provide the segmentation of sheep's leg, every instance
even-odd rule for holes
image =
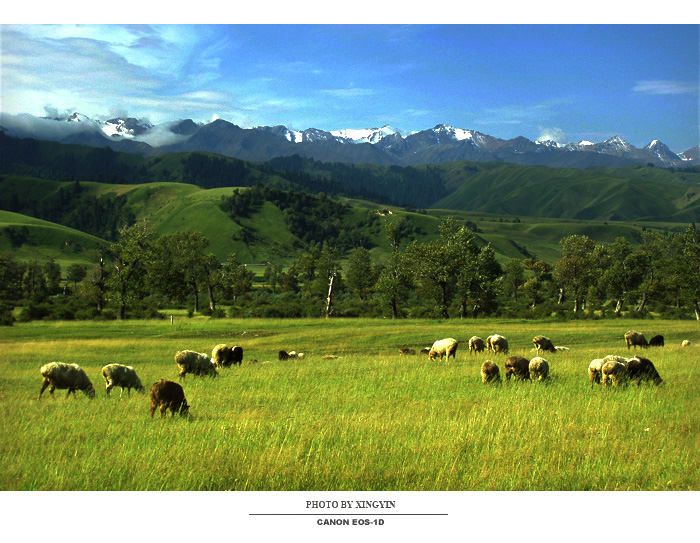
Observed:
[[[167,404],[163,403],[160,406],[161,417],[165,417],[166,416],[167,406],[168,408]]]
[[[156,405],[153,403],[151,403],[150,414],[151,418],[153,418],[154,413],[156,409]]]
[[[44,378],[42,381],[42,384],[39,395],[39,399],[41,399],[41,397],[46,388],[49,386],[50,382],[49,380]]]
[[[110,392],[114,385],[110,382],[108,382],[106,386],[106,393],[107,397],[110,397]]]

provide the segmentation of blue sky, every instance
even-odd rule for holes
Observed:
[[[699,25],[358,25],[175,25],[169,26],[119,25],[20,25],[1,26],[1,112],[43,115],[75,110],[97,119],[129,114],[156,123],[187,118],[205,122],[219,117],[242,126],[282,124],[294,129],[317,128],[326,130],[379,127],[388,124],[406,132],[422,130],[443,123],[504,138],[523,136],[532,139],[548,137],[563,142],[586,140],[599,141],[617,134],[639,148],[658,138],[677,153],[699,143]]]

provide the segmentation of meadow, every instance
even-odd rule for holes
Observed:
[[[177,315],[173,321],[29,322],[0,329],[1,490],[343,490],[350,491],[457,490],[700,490],[700,388],[700,327],[696,321],[634,320],[541,321],[489,320],[276,320],[187,318]],[[216,343],[240,344],[244,350],[243,366],[220,370],[217,378],[187,376],[182,382],[191,409],[189,418],[149,416],[148,394],[119,395],[118,387],[107,398],[100,370],[107,363],[133,364],[147,389],[159,378],[178,380],[173,354],[183,348],[209,353]],[[571,351],[544,355],[550,363],[551,380],[541,384],[513,382],[484,387],[478,370],[485,359],[495,360],[504,375],[503,355],[469,354],[466,341],[474,334],[484,338],[494,332],[507,336],[511,353],[532,357],[532,337],[542,333]],[[590,388],[586,371],[590,360],[610,354],[628,355],[622,334],[630,329],[666,336],[666,347],[644,350],[665,381],[659,388],[648,383],[617,389]],[[38,400],[41,365],[54,360],[81,364],[96,387],[94,401],[79,392],[76,399],[59,390]],[[430,361],[424,356],[399,356],[398,347],[425,347],[446,336],[461,340],[456,359]],[[278,350],[305,352],[304,359],[277,360]],[[680,347],[682,339],[690,339],[691,347]]]

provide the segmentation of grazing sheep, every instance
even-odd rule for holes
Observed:
[[[178,351],[175,355],[175,361],[179,369],[179,378],[182,379],[189,373],[196,375],[208,375],[212,377],[217,377],[218,373],[214,364],[209,356],[203,353],[199,353],[188,350],[183,351]]]
[[[641,385],[642,380],[653,381],[658,387],[663,381],[658,372],[651,361],[642,357],[635,356],[627,361],[627,372],[629,380],[637,380],[637,386]]]
[[[488,349],[493,351],[495,355],[496,353],[508,354],[508,343],[507,339],[503,336],[496,334],[488,337],[487,340],[487,345]]]
[[[661,335],[656,335],[649,340],[648,345],[651,347],[664,346],[664,337]]]
[[[119,364],[110,364],[102,367],[102,374],[106,384],[106,393],[109,398],[110,392],[113,387],[117,386],[121,387],[120,398],[123,392],[126,387],[129,397],[131,388],[135,389],[141,393],[145,393],[145,388],[136,373],[133,367]]]
[[[523,380],[528,380],[530,376],[529,373],[529,360],[526,358],[518,355],[514,355],[507,358],[505,362],[506,374],[506,378],[509,382],[511,375],[514,375],[516,379]]]
[[[420,350],[419,354],[424,355],[429,355],[430,349],[431,348],[425,347]]]
[[[563,346],[555,346],[555,351],[559,352],[563,352],[570,351],[570,348]]]
[[[450,356],[456,359],[456,352],[458,345],[457,339],[449,338],[435,341],[429,352],[429,360],[433,360],[439,355],[441,359],[446,355],[448,360]]]
[[[401,347],[403,348],[399,348],[399,354],[402,355],[415,355],[416,353],[414,349],[413,348]]]
[[[649,345],[646,339],[643,334],[635,331],[628,331],[624,336],[627,345],[628,351],[631,345],[635,347],[639,346],[645,348]]]
[[[278,353],[278,359],[281,360],[286,360],[292,358],[304,358],[304,353],[297,353],[293,351],[288,352],[281,349]]]
[[[224,344],[218,344],[213,349],[211,358],[215,366],[220,367],[229,367],[233,364],[240,365],[243,359],[243,351],[242,347],[238,346],[229,347]]]
[[[540,350],[547,352],[551,352],[553,353],[557,351],[550,339],[546,337],[541,335],[536,335],[532,341],[535,346],[538,354]]]
[[[499,369],[497,365],[491,360],[487,360],[482,364],[481,371],[481,375],[483,384],[487,384],[491,382],[496,382],[500,383],[501,379]]]
[[[183,388],[176,382],[161,379],[153,384],[150,390],[150,416],[152,418],[156,409],[160,407],[161,417],[165,417],[167,409],[170,409],[173,418],[178,411],[182,417],[188,414],[190,406],[188,405],[185,397]]]
[[[604,363],[604,359],[594,359],[589,365],[588,371],[589,373],[589,379],[592,389],[594,383],[600,384],[602,375],[602,367]]]
[[[540,357],[535,357],[530,361],[529,366],[529,372],[531,380],[541,382],[548,378],[549,374],[549,367],[548,363],[544,358]]]
[[[66,397],[73,393],[75,398],[76,390],[81,390],[90,398],[95,398],[95,390],[90,380],[84,370],[78,364],[68,364],[57,362],[52,362],[41,366],[40,371],[43,378],[41,389],[39,395],[39,400],[45,389],[50,386],[49,391],[52,397],[56,389],[68,389]]]
[[[601,370],[602,378],[601,384],[605,387],[611,384],[615,386],[620,386],[627,383],[627,377],[626,359],[615,356],[607,356],[604,360]]]
[[[686,347],[691,345],[691,342],[688,340],[683,340],[681,344],[682,346]]]
[[[477,336],[472,336],[469,341],[469,350],[470,356],[473,352],[476,353],[483,352],[486,347],[483,339]]]

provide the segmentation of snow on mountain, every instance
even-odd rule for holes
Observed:
[[[536,140],[534,144],[548,148],[561,148],[566,146],[553,140],[549,139],[547,140]]]
[[[656,158],[665,165],[672,165],[678,162],[680,157],[674,153],[664,144],[658,140],[655,139],[642,149],[646,153]]]
[[[139,120],[135,118],[129,117],[125,119],[121,118],[114,118],[100,123],[103,132],[109,137],[121,137],[130,138],[130,139],[143,134],[153,128],[153,125],[147,121]]]
[[[678,156],[681,160],[685,162],[692,161],[700,162],[700,147],[696,146],[691,148],[678,154]]]
[[[400,131],[388,125],[386,125],[380,128],[362,129],[347,129],[332,131],[330,133],[341,140],[351,143],[377,143],[386,137],[398,134],[400,135]]]

